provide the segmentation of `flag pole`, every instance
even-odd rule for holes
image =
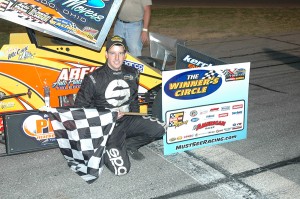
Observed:
[[[126,115],[131,115],[144,116],[148,116],[148,114],[146,113],[130,112],[123,112],[125,116]]]

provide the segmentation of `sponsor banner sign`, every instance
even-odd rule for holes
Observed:
[[[47,34],[90,48],[96,50],[100,50],[110,29],[117,12],[121,4],[122,0],[0,0],[0,18],[19,24],[26,27],[34,29]]]
[[[37,111],[28,111],[24,112],[16,112],[12,113],[4,114],[4,119],[6,143],[6,150],[7,154],[12,154],[21,153],[40,150],[51,148],[55,148],[58,146],[52,126],[49,118],[47,114]]]
[[[239,63],[235,64],[231,64],[215,66],[208,66],[204,68],[197,68],[167,71],[163,71],[163,82],[162,86],[163,92],[162,96],[163,118],[166,122],[168,126],[167,132],[164,138],[164,154],[166,155],[174,153],[222,143],[245,139],[247,135],[248,94],[249,86],[250,63]]]
[[[196,68],[201,68],[215,65],[219,65],[226,64],[226,63],[222,61],[212,57],[206,55],[197,51],[187,48],[187,47],[177,43],[176,67],[176,69]]]

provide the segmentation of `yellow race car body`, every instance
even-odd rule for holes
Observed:
[[[10,43],[3,45],[0,51],[0,113],[4,113],[14,111],[18,111],[39,109],[45,105],[44,91],[46,87],[50,88],[50,106],[55,107],[71,105],[74,98],[80,87],[82,81],[85,74],[91,72],[105,63],[105,46],[100,51],[96,51],[67,42],[54,37],[30,30],[26,33],[10,33]],[[161,75],[161,71],[150,66],[139,59],[128,54],[124,64],[137,68],[140,72],[140,90],[139,88],[141,106],[140,111],[146,113],[150,111],[151,102],[148,100],[154,98],[149,96],[149,91],[158,90],[154,88],[160,87],[162,79]]]

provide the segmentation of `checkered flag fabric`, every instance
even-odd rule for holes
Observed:
[[[47,108],[46,110],[48,113],[56,138],[61,152],[67,161],[69,167],[85,180],[86,182],[91,183],[97,179],[102,172],[104,163],[103,160],[103,155],[105,151],[106,142],[114,127],[117,116],[117,112],[112,112],[109,110],[99,111],[96,109],[72,108]]]
[[[205,73],[203,77],[201,78],[204,79],[214,79],[216,77],[220,77],[222,76],[215,72],[217,71],[214,70],[210,70],[209,72]]]

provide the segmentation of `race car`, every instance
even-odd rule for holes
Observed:
[[[35,110],[45,106],[45,91],[50,90],[50,106],[55,107],[68,106],[73,105],[75,98],[85,74],[89,73],[102,66],[105,62],[105,47],[103,46],[100,51],[95,51],[43,33],[27,28],[25,33],[11,33],[8,44],[3,45],[0,51],[0,114],[19,111]],[[161,71],[138,58],[131,56],[129,52],[124,63],[125,64],[135,68],[140,71],[139,92],[140,112],[152,115],[152,106],[156,96],[161,87],[162,78]]]
[[[10,34],[10,40],[9,44],[3,45],[0,51],[0,104],[1,102],[0,111],[2,113],[13,111],[31,110],[38,109],[45,105],[45,97],[44,93],[46,89],[50,89],[50,106],[53,107],[72,105],[83,79],[84,75],[93,71],[98,67],[101,67],[105,62],[105,46],[99,52],[83,47],[71,43],[27,28],[27,33],[14,33]],[[151,106],[156,93],[160,87],[162,78],[161,71],[128,54],[124,63],[129,66],[136,68],[140,71],[140,83],[139,94],[141,107],[140,111],[146,113],[151,113]]]
[[[104,43],[121,4],[122,0],[109,1],[85,2],[74,3],[70,1],[62,3],[58,1],[6,0],[0,3],[0,18],[25,27],[23,32],[18,29],[8,29],[4,32],[9,34],[9,42],[0,41],[0,143],[6,143],[6,154],[13,154],[43,149],[57,145],[48,115],[38,109],[45,106],[57,107],[72,106],[85,75],[104,65],[106,60]],[[161,98],[162,71],[166,63],[161,64],[151,57],[134,57],[128,53],[124,64],[137,69],[140,73],[138,94],[140,105],[140,112],[157,117],[161,119],[162,113]],[[170,50],[160,51],[160,48],[156,48],[155,57],[159,56],[166,60],[168,56],[161,54]],[[92,15],[80,12],[78,8],[88,10]],[[15,30],[19,33],[9,33]]]

